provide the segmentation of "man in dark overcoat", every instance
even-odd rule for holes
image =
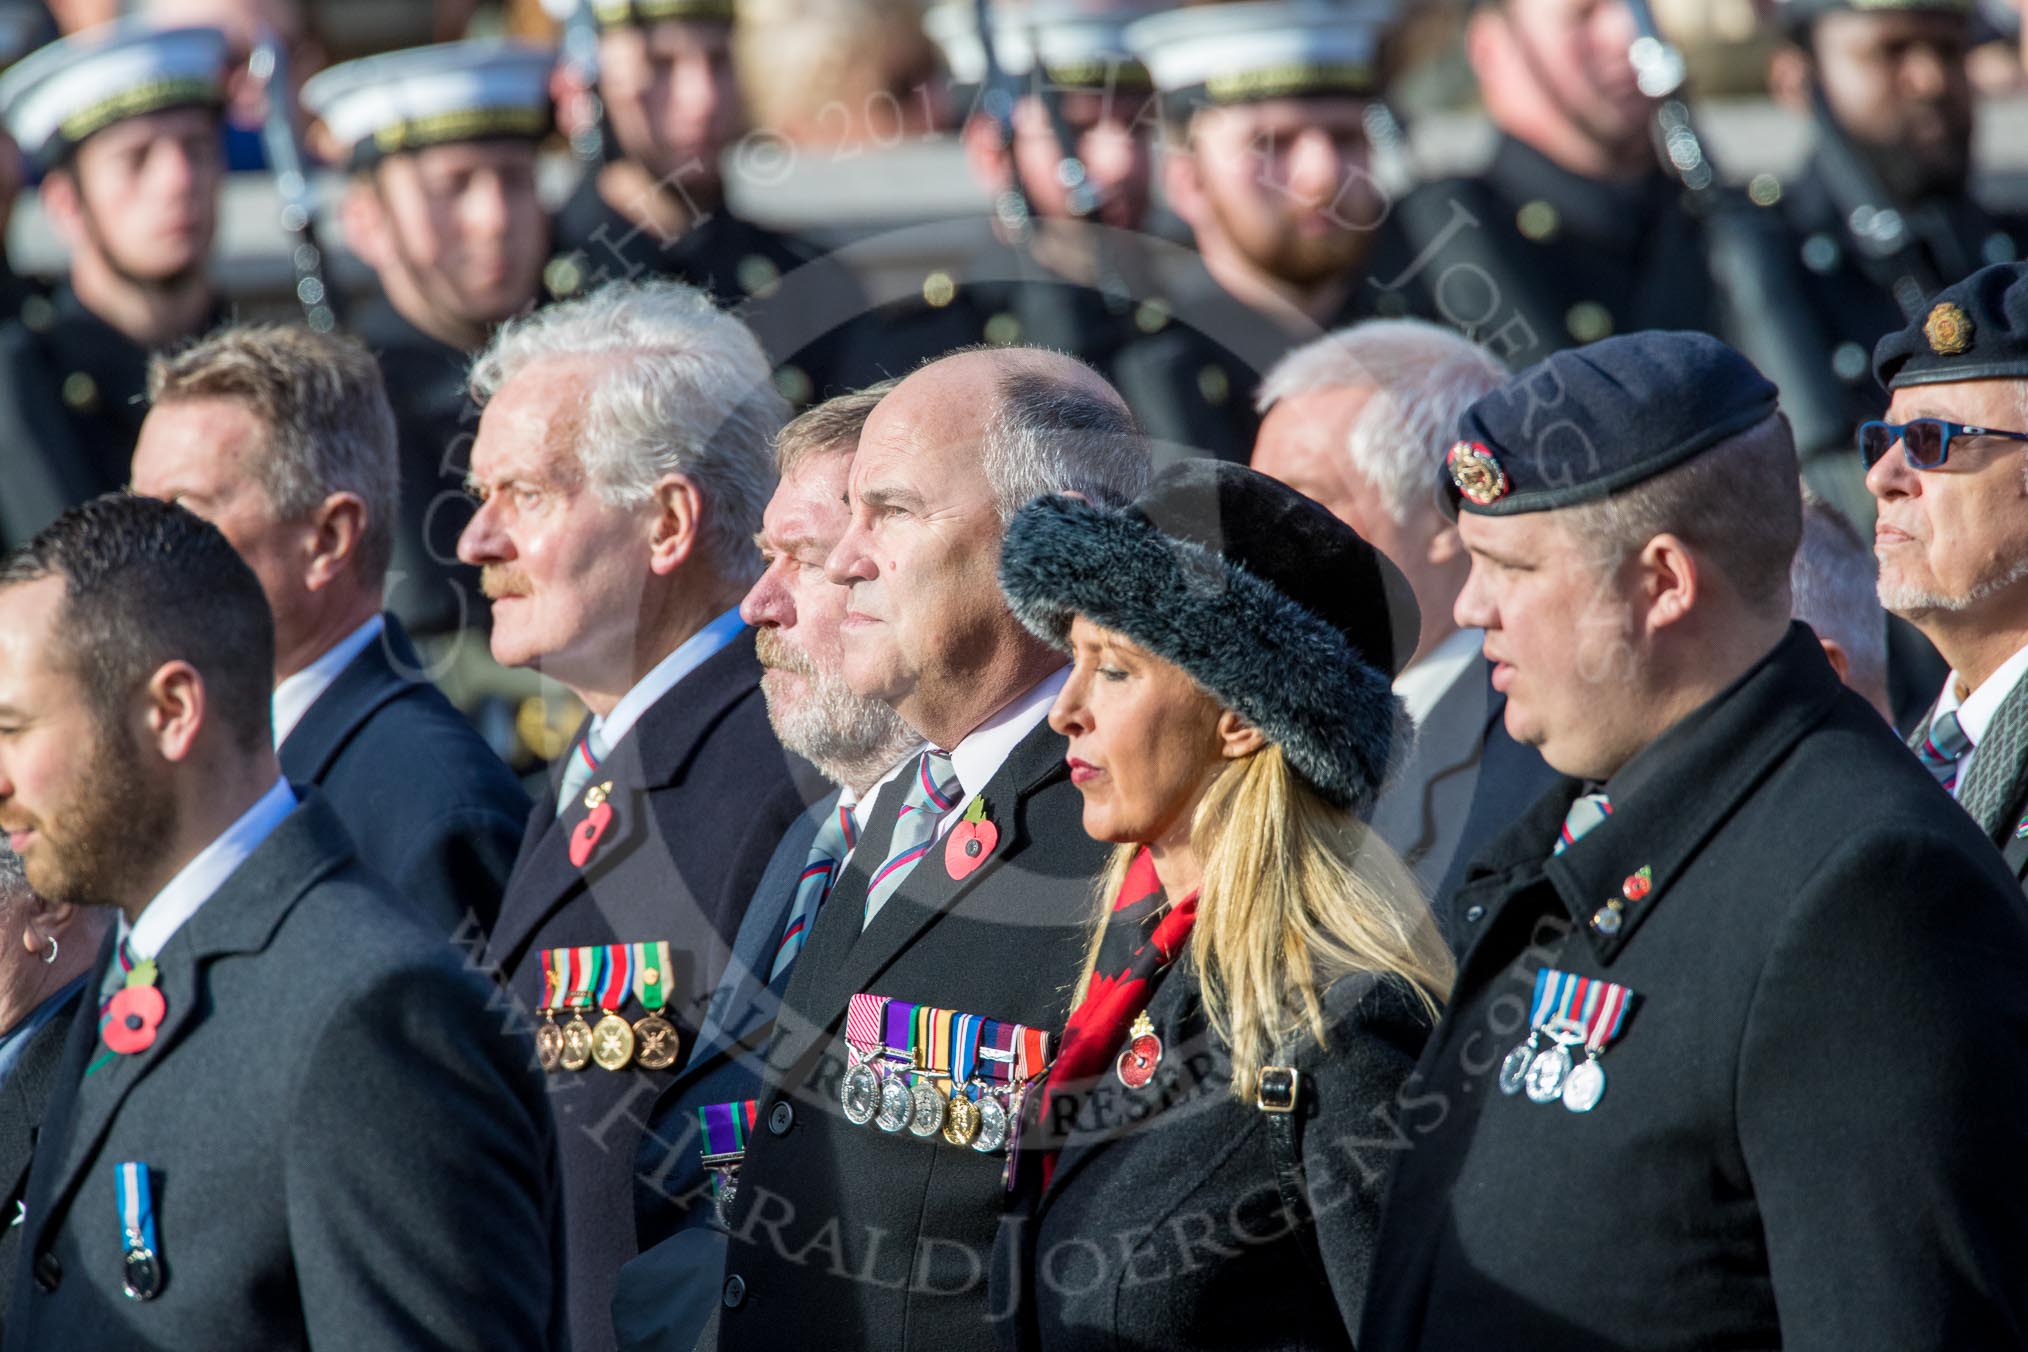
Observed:
[[[1554,355],[1464,415],[1445,479],[1474,568],[1458,604],[1459,622],[1482,626],[1508,728],[1567,778],[1475,855],[1459,899],[1485,909],[1449,1010],[1395,1111],[1344,1151],[1375,1168],[1396,1168],[1359,1344],[1362,1349],[1939,1348],[2017,1346],[2028,1321],[2028,1213],[2028,1118],[2028,922],[2001,860],[1862,699],[1844,689],[1811,632],[1790,622],[1789,565],[1801,530],[1794,448],[1771,385],[1735,351],[1703,335],[1644,332]]]

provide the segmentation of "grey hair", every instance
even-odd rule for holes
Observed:
[[[1437,507],[1437,466],[1456,439],[1458,419],[1469,405],[1500,386],[1509,377],[1505,366],[1490,352],[1449,329],[1420,319],[1373,320],[1331,332],[1288,353],[1267,373],[1256,396],[1256,410],[1263,413],[1284,399],[1344,388],[1370,388],[1376,391],[1347,429],[1346,446],[1352,467],[1375,489],[1388,516],[1398,524],[1408,524],[1419,505]]]
[[[378,587],[392,558],[399,489],[396,425],[379,365],[356,338],[273,323],[224,327],[175,352],[155,356],[150,362],[147,391],[152,404],[204,399],[230,400],[246,407],[265,427],[268,439],[251,470],[279,521],[300,520],[338,492],[354,493],[365,505],[366,521],[357,550],[362,582]]]
[[[1030,500],[1051,493],[1076,493],[1102,509],[1122,507],[1144,489],[1152,472],[1150,448],[1123,399],[1103,378],[1080,362],[1076,371],[1018,366],[1002,375],[996,388],[997,401],[985,432],[981,463],[1004,525]]]
[[[1864,691],[1884,687],[1887,677],[1887,621],[1876,591],[1878,564],[1871,547],[1845,517],[1806,488],[1803,493],[1801,542],[1791,566],[1792,615],[1810,626],[1820,637],[1838,643],[1848,657],[1848,683]]]
[[[25,899],[31,890],[26,877],[24,861],[4,843],[0,841],[0,908],[9,907]]]
[[[1778,412],[1687,461],[1613,497],[1559,511],[1563,526],[1592,552],[1601,571],[1613,569],[1659,534],[1673,534],[1684,541],[1756,610],[1788,612],[1790,568],[1802,535],[1802,498],[1793,435],[1786,416]]]
[[[759,556],[753,541],[774,485],[773,439],[787,417],[788,405],[771,382],[769,362],[748,326],[714,306],[704,292],[679,282],[619,282],[506,323],[475,362],[469,380],[474,397],[483,404],[521,371],[541,361],[594,360],[599,368],[584,395],[574,448],[588,483],[605,501],[621,507],[645,506],[662,476],[678,473],[694,483],[706,502],[703,536],[706,554],[728,578],[750,580],[759,574]]]
[[[830,451],[847,452],[856,450],[857,441],[874,408],[900,381],[892,377],[858,390],[832,397],[793,418],[780,431],[775,440],[775,469],[778,476],[786,479],[804,461],[817,454]]]

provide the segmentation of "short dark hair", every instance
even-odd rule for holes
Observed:
[[[58,576],[65,581],[65,604],[58,624],[61,652],[83,684],[102,725],[118,720],[138,686],[168,661],[184,660],[200,671],[210,707],[245,752],[271,745],[275,641],[272,617],[255,574],[216,528],[179,505],[113,492],[71,509],[0,563],[0,589]]]

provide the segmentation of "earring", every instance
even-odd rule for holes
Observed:
[[[59,942],[55,935],[51,935],[49,939],[49,948],[41,957],[41,961],[46,965],[52,965],[57,961],[59,950]]]

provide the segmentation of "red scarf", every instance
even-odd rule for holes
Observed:
[[[1149,850],[1142,848],[1129,865],[1109,913],[1085,996],[1070,1014],[1044,1090],[1040,1122],[1051,1123],[1051,1100],[1059,1093],[1079,1093],[1112,1067],[1126,1046],[1132,1023],[1148,1006],[1162,976],[1181,953],[1194,926],[1198,892],[1169,907]],[[1056,1153],[1053,1148],[1042,1161],[1044,1187],[1053,1173]]]

